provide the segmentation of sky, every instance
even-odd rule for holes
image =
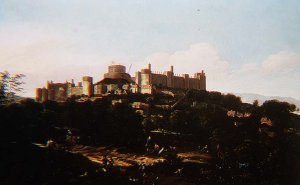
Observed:
[[[13,74],[22,73],[26,75],[23,96],[34,97],[35,88],[45,86],[47,80],[61,82],[74,80],[81,81],[82,76],[88,75],[94,77],[94,81],[100,81],[107,70],[107,66],[113,62],[125,65],[131,74],[151,63],[154,71],[167,71],[172,64],[176,74],[187,73],[191,75],[204,69],[207,76],[207,90],[214,91],[240,93],[256,93],[264,95],[293,97],[300,100],[300,0],[294,0],[183,0],[68,0],[0,0],[0,71],[6,70]]]

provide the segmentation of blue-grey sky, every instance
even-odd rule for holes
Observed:
[[[150,62],[156,71],[162,71],[167,70],[169,65],[174,65],[175,73],[187,73],[192,74],[204,69],[207,75],[207,89],[225,92],[249,92],[268,95],[291,96],[300,100],[300,0],[294,0],[225,0],[112,0],[108,1],[100,0],[0,0],[0,71],[7,70],[13,73],[23,73],[27,75],[24,96],[34,96],[34,87],[45,85],[46,80],[62,81],[74,79],[78,81],[84,75],[92,75],[96,81],[101,79],[108,65],[113,61],[123,64],[128,67],[132,64],[131,73],[145,66]]]

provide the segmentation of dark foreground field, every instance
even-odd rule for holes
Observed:
[[[46,185],[65,184],[84,184],[88,185],[105,184],[204,184],[281,184],[280,179],[275,176],[261,177],[257,174],[239,168],[235,169],[222,169],[221,164],[216,164],[210,161],[210,157],[206,154],[199,155],[199,153],[185,151],[175,155],[166,153],[160,156],[153,154],[130,153],[113,148],[104,148],[106,147],[97,148],[78,146],[70,148],[66,151],[57,148],[55,149],[38,146],[34,144],[11,143],[2,147],[0,159],[1,163],[0,172],[0,184],[27,184],[34,185],[42,184]],[[103,164],[105,161],[104,156],[107,156],[109,160],[113,159],[113,164]]]
[[[189,91],[181,98],[164,95],[144,95],[108,96],[98,100],[82,102],[72,98],[64,102],[54,102],[50,101],[39,103],[30,99],[26,99],[18,103],[0,105],[0,184],[8,185],[13,184],[39,185],[78,184],[95,185],[102,184],[141,184],[145,185],[160,184],[245,184],[300,185],[300,116],[292,113],[296,106],[274,100],[258,105],[256,101],[252,104],[242,103],[239,97],[230,94],[226,95],[217,92]],[[149,105],[146,110],[137,110],[131,106],[136,101]],[[114,99],[121,103],[113,104]]]

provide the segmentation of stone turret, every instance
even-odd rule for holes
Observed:
[[[109,66],[108,67],[108,72],[104,74],[104,79],[123,79],[129,82],[132,82],[131,76],[127,73],[126,72],[126,67],[122,65],[118,64],[113,64]]]
[[[37,102],[41,102],[42,100],[42,89],[40,88],[36,88],[36,100]]]
[[[164,73],[167,77],[167,87],[173,88],[174,84],[173,85],[174,81],[173,83],[174,71],[174,67],[172,66],[170,66],[170,71],[165,71]]]
[[[195,74],[195,78],[199,79],[200,80],[199,83],[199,89],[202,90],[206,90],[206,76],[204,72],[204,70],[202,70],[201,73],[197,73]]]
[[[135,83],[139,85],[141,85],[141,71],[140,73],[139,71],[135,73]]]
[[[83,84],[82,82],[83,90],[83,94],[88,96],[92,96],[93,94],[94,87],[93,86],[93,78],[88,76],[84,76],[83,79]]]

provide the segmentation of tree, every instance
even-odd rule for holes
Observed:
[[[4,104],[14,99],[15,95],[18,92],[20,92],[24,89],[20,86],[25,83],[21,80],[26,76],[23,74],[18,74],[12,75],[7,71],[3,71],[5,72],[0,72],[0,104]]]
[[[282,135],[284,128],[287,128],[288,123],[290,120],[290,119],[291,114],[289,113],[295,110],[295,105],[287,103],[288,102],[281,102],[277,100],[268,100],[263,103],[261,107],[265,116],[269,118],[272,122],[274,127],[277,134],[278,135]]]
[[[236,96],[232,94],[228,94],[224,95],[222,103],[225,108],[233,110],[240,110],[242,102],[240,97]]]
[[[259,107],[259,102],[256,98],[256,100],[254,100],[252,104],[254,108],[255,107]]]

